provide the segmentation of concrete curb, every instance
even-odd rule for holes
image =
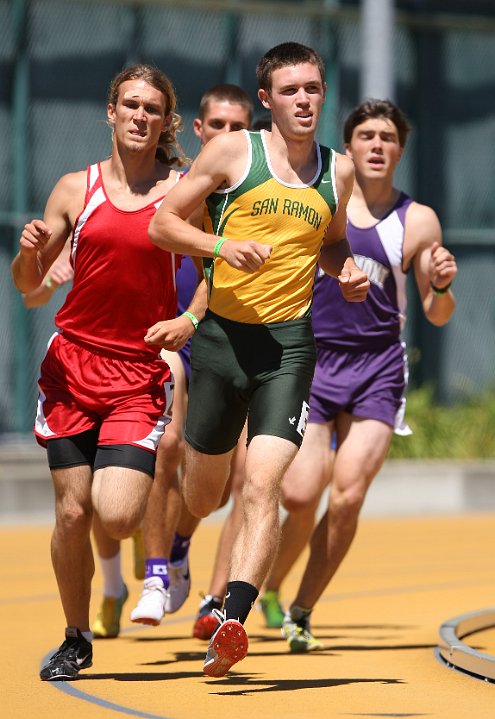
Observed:
[[[444,514],[464,512],[491,511],[495,509],[495,459],[479,461],[415,460],[388,460],[374,481],[368,493],[363,510],[363,516],[413,515],[424,514]],[[49,521],[53,520],[53,488],[44,450],[31,440],[0,444],[0,523]],[[228,506],[212,516],[220,520],[228,510]]]

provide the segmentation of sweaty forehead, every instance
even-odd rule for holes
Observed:
[[[283,86],[291,84],[304,84],[311,82],[322,83],[322,79],[318,67],[314,64],[309,62],[305,62],[294,65],[286,65],[273,70],[272,75],[272,85]]]
[[[381,116],[374,118],[369,118],[360,124],[356,126],[355,130],[360,131],[365,131],[384,132],[397,134],[397,129],[393,121],[387,118]]]
[[[240,122],[249,124],[249,112],[245,107],[237,103],[231,103],[227,101],[219,101],[213,100],[208,103],[205,114],[205,118],[209,120],[213,118],[223,120],[227,122]]]
[[[160,103],[165,101],[161,92],[143,80],[130,80],[123,83],[120,88],[120,96],[125,100],[136,100],[142,102],[147,102]]]

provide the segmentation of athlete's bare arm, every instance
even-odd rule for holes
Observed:
[[[149,236],[153,243],[166,250],[194,256],[212,257],[219,237],[202,231],[187,222],[187,218],[194,214],[209,194],[223,187],[230,187],[241,178],[247,164],[248,146],[243,132],[221,134],[211,139],[203,148],[187,174],[169,193],[151,221],[149,228]],[[248,272],[256,271],[270,257],[271,247],[257,242],[249,241],[232,241],[227,238],[218,251],[218,255],[233,267]]]
[[[30,292],[38,287],[60,253],[72,231],[73,225],[79,213],[83,207],[86,188],[86,171],[66,175],[61,178],[54,188],[47,202],[43,219],[34,219],[25,225],[21,234],[19,251],[12,263],[12,272],[15,286],[22,292]]]
[[[421,298],[424,314],[433,325],[440,326],[448,322],[455,308],[455,299],[450,289],[440,295],[434,292],[433,287],[442,290],[450,285],[457,273],[457,266],[454,256],[442,244],[442,236],[441,225],[435,212],[430,207],[414,202],[409,207],[406,214],[404,248],[405,267],[412,264],[419,293]]]
[[[194,333],[195,327],[190,318],[183,314],[171,320],[167,320],[158,322],[148,329],[144,339],[146,344],[158,345],[169,351],[179,351]],[[197,286],[187,310],[199,321],[204,317],[208,302],[206,282],[203,278],[203,266],[201,257],[190,257],[197,272]],[[203,209],[202,204],[186,221],[193,226],[198,228],[202,226]]]
[[[160,346],[165,349],[172,351],[179,351],[185,345],[187,341],[195,332],[195,327],[191,319],[186,315],[182,314],[176,318],[159,322],[149,328],[144,338],[145,344],[151,344]],[[205,280],[201,280],[197,287],[190,304],[187,309],[199,322],[203,318],[207,307],[207,286]]]
[[[319,261],[320,267],[328,274],[338,279],[344,298],[348,301],[362,301],[366,298],[369,287],[368,277],[355,264],[353,254],[346,237],[346,217],[347,205],[352,191],[354,180],[354,167],[352,161],[342,154],[338,154],[336,164],[336,182],[339,201],[337,210],[330,223],[326,233]]]
[[[73,279],[73,269],[70,263],[70,242],[67,241],[61,253],[50,268],[41,285],[37,288],[28,293],[24,293],[22,297],[25,307],[30,308],[39,307],[48,303],[57,289]]]

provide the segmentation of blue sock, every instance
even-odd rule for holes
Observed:
[[[166,590],[169,586],[168,565],[168,560],[165,558],[154,558],[145,560],[145,579],[156,577],[160,578]]]
[[[186,537],[181,535],[176,532],[174,536],[170,560],[172,564],[183,560],[187,555],[190,547],[191,537]]]

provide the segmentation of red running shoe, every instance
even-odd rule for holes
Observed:
[[[212,677],[223,677],[228,672],[232,665],[244,659],[248,651],[248,638],[243,626],[239,621],[232,619],[225,619],[223,613],[217,610],[213,610],[218,614],[222,623],[211,638],[203,668],[205,674]]]
[[[198,614],[193,627],[193,636],[196,638],[209,641],[223,619],[219,619],[213,612],[213,610],[220,610],[222,606],[222,599],[210,595],[206,595],[201,602]]]

